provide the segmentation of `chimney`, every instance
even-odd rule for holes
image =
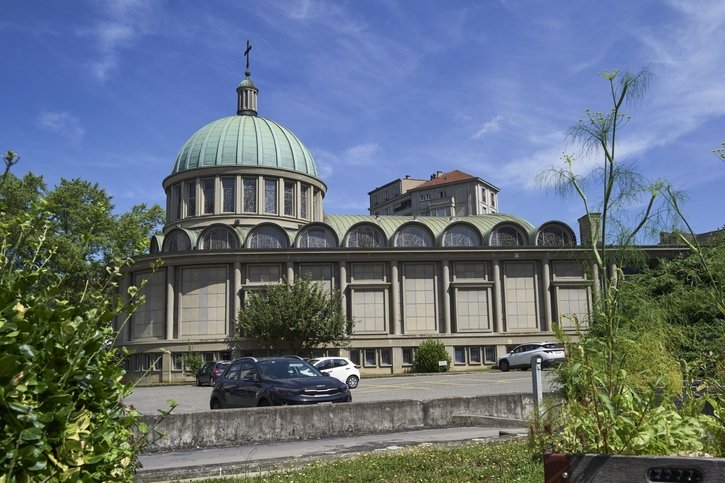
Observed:
[[[442,171],[436,171],[436,178],[440,177],[444,174],[443,173]]]
[[[578,219],[580,235],[580,245],[589,245],[594,237],[596,238],[597,244],[601,244],[602,240],[601,235],[601,228],[600,224],[601,218],[601,213],[591,213],[583,216]]]

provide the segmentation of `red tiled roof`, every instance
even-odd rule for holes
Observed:
[[[410,191],[416,191],[446,184],[451,184],[474,179],[478,179],[476,177],[459,170],[452,170],[454,171],[447,172],[435,177],[416,187],[409,190]]]

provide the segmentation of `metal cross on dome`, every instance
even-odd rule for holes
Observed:
[[[244,54],[246,58],[246,70],[249,70],[249,66],[250,52],[252,48],[252,46],[249,41],[248,39],[246,42],[246,48],[244,52]]]

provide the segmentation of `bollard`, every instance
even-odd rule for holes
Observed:
[[[540,356],[531,356],[532,382],[532,388],[534,400],[534,404],[538,415],[540,416],[543,411],[542,363],[541,365],[542,360]]]

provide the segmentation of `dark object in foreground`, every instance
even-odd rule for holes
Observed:
[[[334,378],[326,376],[301,358],[293,357],[283,357],[263,358],[246,357],[233,361],[226,370],[215,382],[210,401],[210,409],[310,404],[329,402],[351,402],[351,392],[346,384]]]

